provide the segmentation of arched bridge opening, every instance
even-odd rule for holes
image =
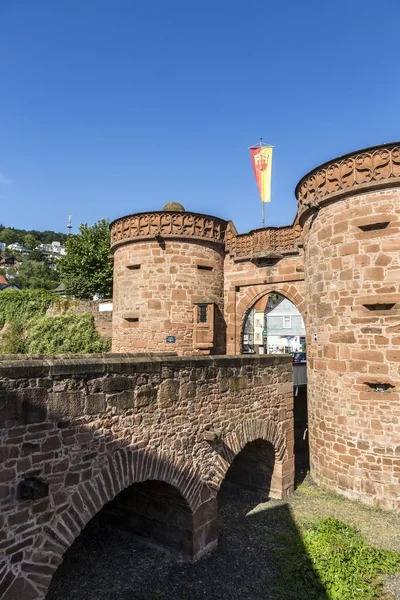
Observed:
[[[246,444],[244,448],[240,451],[234,459],[226,474],[224,482],[243,489],[256,492],[259,497],[268,498],[270,495],[279,497],[279,491],[280,483],[273,480],[274,469],[275,465],[275,452],[273,446],[269,441],[258,439]]]
[[[123,546],[128,545],[133,555],[138,557],[138,569],[145,560],[145,546],[171,554],[177,561],[192,562],[201,554],[202,545],[206,537],[217,545],[217,533],[216,504],[215,500],[193,509],[181,491],[175,486],[160,480],[147,480],[131,484],[101,508],[89,522],[65,553],[61,565],[54,575],[45,600],[54,600],[65,597],[65,590],[70,584],[73,588],[79,580],[83,587],[94,581],[103,580],[105,588],[112,589],[113,585],[116,557],[110,556],[106,559],[107,554],[120,553]],[[130,578],[125,576],[118,586],[125,586],[127,591],[140,594],[142,590],[132,590]],[[108,561],[112,567],[110,573],[104,572],[104,566]],[[135,564],[127,566],[128,571],[136,571]],[[125,550],[123,556],[125,562],[129,553]],[[135,573],[135,581],[140,583],[140,577]],[[93,560],[94,553],[100,561]],[[78,593],[75,598],[81,597]]]
[[[139,540],[163,550],[169,551],[182,560],[191,560],[193,553],[193,513],[187,501],[178,489],[164,481],[151,480],[133,484],[124,490],[115,498],[104,506],[95,518],[98,522],[110,525],[124,530],[128,530]]]

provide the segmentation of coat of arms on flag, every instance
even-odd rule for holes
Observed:
[[[272,154],[273,146],[260,146],[258,147],[251,147],[250,150],[253,166],[253,168],[262,202],[271,202],[271,183],[272,161]]]

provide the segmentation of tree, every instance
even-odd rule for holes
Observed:
[[[38,244],[38,240],[31,234],[29,233],[24,236],[23,240],[23,244],[25,248],[29,249],[34,250]]]
[[[44,262],[46,259],[45,255],[44,255],[42,250],[38,249],[34,249],[29,255],[29,260],[32,261],[40,262]]]
[[[18,234],[16,230],[10,228],[6,228],[1,231],[0,237],[0,241],[1,241],[7,245],[12,244],[16,242],[20,242],[22,243],[23,238],[22,236]]]
[[[82,223],[79,228],[79,233],[68,237],[66,244],[66,256],[62,257],[58,264],[61,279],[66,285],[68,293],[78,298],[85,299],[90,299],[95,295],[105,298],[112,296],[112,289],[113,267],[110,257],[110,241],[109,222],[105,218],[90,226]]]
[[[47,290],[54,290],[60,282],[59,276],[57,272],[49,266],[47,262],[45,261],[40,262],[28,259],[20,264],[18,275],[16,275],[12,281],[20,288],[42,289]]]
[[[31,322],[37,321],[38,318],[44,315],[53,298],[52,294],[45,290],[8,290],[0,292],[0,331],[6,326],[0,338],[0,354],[22,353],[27,352],[27,333]]]

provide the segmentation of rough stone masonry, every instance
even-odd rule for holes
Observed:
[[[175,551],[182,559],[194,561],[217,544],[217,493],[229,467],[242,449],[249,449],[248,466],[242,458],[235,473],[236,480],[257,487],[257,462],[260,466],[259,480],[269,481],[266,493],[279,498],[286,497],[293,488],[294,476],[293,443],[293,396],[291,357],[197,357],[185,358],[165,356],[94,355],[90,357],[12,358],[0,360],[0,597],[4,600],[38,600],[44,598],[53,573],[62,560],[62,555],[96,512],[117,519],[129,511],[125,525],[154,544]]]

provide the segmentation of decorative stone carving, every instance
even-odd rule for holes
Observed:
[[[226,251],[238,258],[249,258],[264,251],[294,251],[301,235],[301,228],[298,224],[294,226],[277,228],[268,228],[252,231],[247,234],[238,235],[233,223],[211,216],[193,213],[159,211],[161,212],[141,213],[120,218],[111,223],[111,247],[114,248],[121,244],[138,240],[160,237],[164,238],[187,238],[207,240],[216,243],[225,244]]]
[[[160,211],[161,212],[141,213],[120,218],[114,221],[111,225],[111,248],[127,241],[135,241],[135,239],[142,239],[158,237],[186,237],[209,240],[215,243],[224,243],[225,232],[227,224],[224,220],[211,216],[193,213],[183,212],[172,212]]]
[[[312,208],[319,208],[319,204],[347,193],[353,189],[358,192],[363,188],[373,188],[389,186],[393,183],[399,186],[400,172],[400,145],[396,143],[387,146],[375,147],[359,152],[350,154],[323,165],[312,171],[303,178],[296,187],[296,194],[299,205],[299,215]]]
[[[259,255],[262,251],[273,251],[286,252],[291,250],[295,251],[300,239],[302,231],[300,225],[296,224],[295,226],[276,228],[268,228],[252,231],[247,234],[233,236],[226,239],[225,243],[227,251],[236,258],[250,258],[255,255]]]

